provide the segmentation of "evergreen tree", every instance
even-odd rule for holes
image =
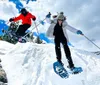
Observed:
[[[18,40],[17,35],[16,37],[16,33],[18,26],[18,24],[14,22],[11,22],[10,26],[9,26],[8,30],[3,30],[1,31],[5,34],[2,36],[3,40],[4,40],[13,44],[16,44]]]

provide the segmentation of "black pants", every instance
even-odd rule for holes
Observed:
[[[55,36],[55,41],[54,39],[55,43],[55,49],[58,62],[59,61],[61,61],[61,49],[60,44],[61,42],[64,48],[65,54],[68,61],[69,65],[70,68],[74,67],[74,66],[71,56],[70,50],[67,44],[67,39],[63,36],[64,37],[60,37],[56,36],[58,37]]]
[[[16,33],[17,36],[24,36],[25,35],[25,31],[32,25],[26,24],[22,24],[24,25],[20,25]]]

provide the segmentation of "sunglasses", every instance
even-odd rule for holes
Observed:
[[[62,21],[64,20],[58,19],[58,21]]]

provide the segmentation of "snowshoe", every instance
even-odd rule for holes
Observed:
[[[53,65],[54,72],[62,78],[66,78],[65,79],[69,77],[69,75],[66,69],[65,69],[63,65],[60,65],[62,64],[58,62],[54,62]]]
[[[77,74],[82,72],[84,70],[80,67],[74,67],[70,69],[72,73],[73,74]]]

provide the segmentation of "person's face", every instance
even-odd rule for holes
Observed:
[[[63,21],[62,20],[58,20],[59,25],[61,25]]]

